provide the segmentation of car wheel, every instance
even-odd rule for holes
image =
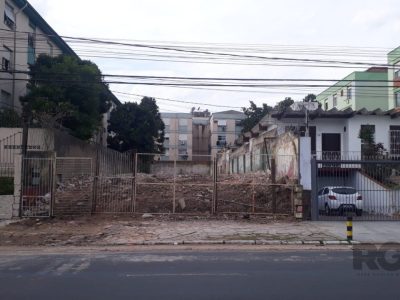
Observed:
[[[357,217],[358,216],[362,216],[362,211],[363,213],[362,209],[357,209],[356,212]]]
[[[328,205],[329,204],[325,204],[325,215],[329,216],[331,213],[331,211]]]

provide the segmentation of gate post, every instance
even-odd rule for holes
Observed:
[[[131,212],[136,212],[136,184],[137,178],[136,180],[137,174],[137,151],[135,148],[132,153],[132,171],[133,175],[132,186],[131,207]]]
[[[316,222],[319,218],[318,217],[319,215],[317,199],[317,164],[316,159],[314,156],[311,160],[311,220]]]
[[[52,162],[51,166],[52,170],[51,177],[51,189],[50,194],[51,192],[50,205],[50,217],[54,217],[54,209],[56,201],[56,197],[55,195],[56,191],[57,177],[56,179],[57,161],[57,157],[55,151],[52,156],[51,162]]]
[[[100,170],[99,153],[99,149],[97,146],[96,150],[95,163],[95,171],[93,183],[92,204],[92,213],[96,212],[97,200],[97,189],[99,177]]]
[[[217,159],[215,158],[213,158],[213,201],[211,211],[212,214],[216,214],[218,209],[218,181],[217,172],[218,174]]]
[[[276,212],[277,203],[276,186],[276,161],[274,156],[272,159],[271,157],[271,173],[272,191],[272,213],[275,214]]]

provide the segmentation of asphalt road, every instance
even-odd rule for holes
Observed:
[[[0,255],[0,300],[22,299],[59,300],[94,299],[98,300],[103,299],[223,299],[350,299],[399,299],[400,272],[374,271],[365,270],[359,271],[353,269],[353,257],[351,251],[336,251],[248,252],[207,252],[185,251],[187,252],[107,253],[48,255]]]

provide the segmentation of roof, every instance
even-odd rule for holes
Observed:
[[[240,111],[230,110],[226,110],[228,111],[224,111],[213,113],[213,115],[224,114],[236,114],[243,115],[244,113]]]
[[[14,4],[20,8],[24,8],[23,12],[27,15],[32,22],[43,31],[44,34],[48,35],[51,40],[57,47],[61,49],[63,53],[74,57],[80,60],[80,58],[75,52],[56,32],[42,17],[28,1],[24,0],[13,0]],[[121,104],[120,100],[106,87],[113,102],[117,104]]]
[[[359,115],[368,116],[366,115],[385,116],[390,116],[391,118],[395,118],[400,117],[400,108],[396,108],[388,111],[383,111],[379,109],[372,110],[370,111],[364,108],[358,110],[354,110],[350,108],[340,111],[335,108],[327,111],[323,110],[321,107],[316,110],[307,112],[310,119],[325,118],[351,118],[354,116]],[[272,117],[277,119],[290,118],[305,118],[306,114],[306,110],[296,111],[292,110],[290,107],[282,111],[273,111],[271,114]]]

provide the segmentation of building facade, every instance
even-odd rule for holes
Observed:
[[[244,113],[238,111],[230,110],[229,111],[217,112],[212,115],[210,121],[210,132],[211,130],[210,148],[212,157],[215,157],[219,151],[226,147],[234,147],[236,139],[238,138],[241,133],[242,129],[241,122],[245,117]]]
[[[185,160],[202,161],[209,160],[216,155],[219,151],[228,146],[234,146],[236,140],[240,134],[242,129],[240,122],[245,116],[243,113],[235,111],[218,112],[211,115],[208,111],[198,111],[192,110],[192,113],[160,113],[165,126],[165,138],[164,143],[165,155],[161,158],[167,160]]]
[[[21,114],[22,108],[19,99],[27,93],[27,86],[29,66],[35,63],[37,56],[44,54],[52,56],[57,56],[63,54],[79,58],[78,56],[69,46],[50,26],[39,14],[29,2],[25,0],[0,0],[0,11],[3,12],[3,19],[0,23],[1,36],[0,39],[1,66],[0,79],[2,83],[0,87],[0,109],[12,109]],[[110,113],[103,114],[102,126],[93,138],[97,142],[107,146],[107,126]],[[107,89],[109,93],[109,98],[111,102],[111,108],[113,109],[120,104],[119,100]]]
[[[354,110],[359,110],[364,108],[370,110],[380,109],[385,111],[389,109],[388,100],[388,91],[387,87],[388,75],[388,68],[372,67],[365,71],[361,72],[354,72],[316,96],[317,100],[321,105],[324,110],[329,110],[335,108],[339,110],[344,110],[350,108]]]
[[[400,47],[398,47],[390,52],[389,51],[388,58],[388,63],[391,67],[389,68],[388,77],[389,82],[392,83],[393,81],[393,85],[389,84],[389,89],[388,96],[389,102],[388,104],[389,108],[393,108],[400,107]]]
[[[163,160],[192,160],[192,115],[189,113],[161,113],[161,117],[165,125],[164,147],[165,151],[165,156],[161,156]]]

